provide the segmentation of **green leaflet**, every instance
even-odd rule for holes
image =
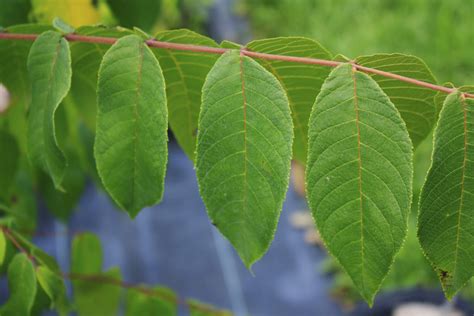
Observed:
[[[0,310],[0,315],[29,316],[33,305],[37,289],[37,286],[34,268],[31,262],[25,254],[21,253],[16,255],[11,262],[8,269],[8,283],[10,296],[7,302]]]
[[[74,239],[72,244],[71,265],[71,271],[74,273],[80,273],[91,274],[100,273],[102,270],[102,258],[103,256],[100,241],[96,236],[90,233],[78,234]]]
[[[177,315],[177,298],[173,291],[163,287],[160,287],[153,289],[154,293],[152,294],[147,291],[147,293],[143,293],[136,289],[132,289],[128,290],[127,295],[126,311],[125,316],[159,315],[162,316],[172,316]]]
[[[472,175],[474,168],[474,101],[470,99],[465,99],[458,93],[453,93],[448,96],[441,111],[439,120],[434,135],[434,148],[431,167],[421,194],[418,224],[418,236],[423,249],[439,276],[445,293],[448,298],[452,298],[459,289],[465,285],[474,274],[474,179]]]
[[[203,90],[203,102],[199,120],[199,127],[196,162],[197,176],[201,194],[212,222],[227,239],[233,244],[244,263],[248,268],[266,252],[273,238],[284,198],[288,187],[293,133],[290,111],[285,93],[278,81],[258,63],[247,57],[239,55],[239,51],[230,51],[221,56],[207,77]]]
[[[27,140],[27,125],[26,114],[30,101],[31,90],[26,62],[32,43],[31,41],[5,40],[0,40],[0,60],[9,60],[0,67],[0,82],[6,86],[12,98],[10,107],[7,112],[2,114],[8,123],[9,130],[17,139],[22,152],[26,154]],[[38,34],[50,29],[50,26],[33,24],[8,27],[7,31],[10,33],[25,33]]]
[[[129,35],[118,40],[106,53],[103,60],[99,71],[98,90],[98,106],[97,127],[94,152],[100,177],[106,189],[118,205],[126,210],[131,217],[135,217],[142,208],[153,205],[162,199],[167,158],[167,116],[166,99],[163,75],[159,64],[154,55],[141,38],[135,35]]]
[[[55,120],[59,146],[64,150],[68,163],[65,171],[62,185],[66,192],[55,191],[53,183],[44,173],[41,173],[38,180],[39,184],[39,190],[45,202],[49,212],[53,213],[56,218],[65,221],[69,218],[82,195],[85,186],[86,178],[81,166],[79,154],[82,148],[77,131],[78,127],[78,118],[73,105],[65,101],[71,99],[67,97],[58,110],[56,114]]]
[[[361,295],[368,303],[372,304],[374,296],[388,272],[396,254],[400,248],[406,233],[412,194],[412,147],[406,127],[396,109],[374,80],[364,73],[354,72],[350,64],[343,64],[333,70],[323,86],[316,100],[309,123],[309,149],[306,176],[308,200],[321,235],[328,249],[338,260],[350,276]]]
[[[65,284],[62,278],[57,274],[49,269],[45,266],[39,266],[36,270],[36,275],[38,282],[41,286],[51,301],[51,307],[54,307],[61,311],[61,315],[67,315],[67,306],[66,291]]]
[[[103,254],[99,239],[94,234],[86,233],[77,236],[73,241],[71,260],[71,273],[79,277],[73,279],[74,301],[79,316],[113,316],[117,315],[119,305],[121,289],[119,286],[105,282],[101,278],[114,279],[120,282],[120,272],[118,268],[113,268],[106,272],[102,272],[102,266]],[[81,275],[85,275],[100,278],[97,281],[91,280],[80,280]]]
[[[19,149],[15,138],[8,133],[4,131],[0,130],[0,146],[1,150],[0,159],[0,198],[4,198],[7,199],[9,195],[11,186],[14,182],[19,163],[20,155]]]
[[[120,23],[119,24],[126,27],[138,27],[146,31],[151,29],[158,18],[161,10],[161,0],[135,0],[131,1],[127,0],[106,0],[112,11]]]
[[[302,163],[306,162],[307,155],[308,123],[309,118],[314,101],[319,92],[323,82],[330,72],[329,67],[274,60],[256,59],[279,80],[287,94],[292,114],[295,137],[293,145],[293,154],[294,158]],[[248,44],[247,48],[252,51],[273,54],[312,58],[327,59],[331,59],[331,54],[317,42],[310,39],[299,37],[281,37],[254,41]]]
[[[387,95],[398,110],[406,125],[414,146],[417,147],[422,140],[426,138],[431,131],[436,121],[437,115],[437,108],[434,102],[436,91],[418,86],[405,82],[376,75],[371,75]],[[363,56],[356,58],[356,63],[361,65],[427,82],[436,84],[436,80],[426,64],[420,59],[414,56],[399,54],[375,54],[377,55]]]
[[[32,98],[28,120],[28,154],[33,164],[43,169],[53,180],[55,187],[59,189],[63,178],[66,162],[64,155],[58,146],[55,133],[54,117],[57,108],[68,92],[71,84],[71,60],[68,42],[64,39],[60,33],[52,31],[47,31],[39,36],[32,45],[28,58],[28,68],[30,80],[32,84]]]
[[[194,160],[195,153],[199,111],[201,106],[201,92],[206,76],[214,64],[218,57],[218,55],[186,51],[162,49],[154,49],[153,51],[159,60],[166,82],[166,90],[168,102],[169,122],[172,130],[178,142],[190,159]],[[158,40],[168,42],[219,47],[214,41],[204,36],[185,29],[160,32],[154,37]]]

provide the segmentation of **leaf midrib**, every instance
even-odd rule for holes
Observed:
[[[133,188],[131,196],[131,205],[134,209],[135,205],[135,198],[137,194],[136,189],[137,191],[137,181],[136,183],[137,175],[137,152],[138,132],[137,123],[139,114],[138,113],[138,109],[139,99],[141,95],[141,83],[143,66],[144,52],[144,45],[140,42],[139,49],[139,58],[137,80],[136,87],[134,113],[134,139],[133,144],[134,150],[133,148],[134,155],[133,160],[134,158],[133,169]]]
[[[355,120],[357,132],[358,161],[358,182],[359,190],[360,212],[360,222],[361,230],[360,228],[361,248],[361,274],[362,280],[361,284],[363,288],[365,287],[364,282],[364,228],[364,224],[363,220],[364,216],[363,208],[363,204],[362,175],[362,170],[361,147],[361,142],[360,127],[359,123],[360,119],[359,114],[359,108],[357,92],[357,86],[355,72],[356,74],[356,69],[352,66],[351,74],[353,82],[353,91],[354,95],[353,99],[354,103],[354,109],[356,117]]]

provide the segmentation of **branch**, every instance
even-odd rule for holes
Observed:
[[[242,54],[249,57],[270,60],[278,60],[282,61],[306,64],[311,64],[329,67],[336,67],[345,62],[320,59],[262,53],[254,52],[242,48]],[[354,65],[355,68],[360,71],[371,74],[376,74],[385,77],[390,78],[426,88],[446,93],[456,92],[456,88],[450,88],[403,76],[355,64]],[[165,49],[179,50],[215,54],[223,54],[231,49],[185,44],[165,42],[151,39],[146,41],[146,44],[151,47]],[[75,42],[82,42],[91,43],[113,45],[118,39],[118,38],[90,36],[74,34],[69,34],[64,36],[68,41]],[[0,33],[0,40],[26,40],[33,41],[39,36],[35,34],[24,34]],[[474,98],[474,94],[470,93],[463,93],[465,98]]]

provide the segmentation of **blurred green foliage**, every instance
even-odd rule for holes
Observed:
[[[0,0],[0,27],[7,27],[13,25],[33,22],[50,24],[55,17],[59,17],[70,25],[77,27],[84,25],[102,24],[110,26],[118,25],[128,27],[138,26],[151,34],[161,30],[177,28],[188,28],[201,33],[205,32],[205,24],[209,7],[213,4],[214,0],[136,0],[132,1],[126,0]]]
[[[362,55],[377,53],[391,53],[396,52],[412,54],[422,58],[433,71],[439,82],[452,82],[456,85],[474,83],[474,0],[357,0],[243,0],[237,8],[240,13],[249,16],[255,38],[296,35],[310,37],[317,40],[335,54],[340,53],[352,58]]]

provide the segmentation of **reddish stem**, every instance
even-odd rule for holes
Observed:
[[[15,239],[8,228],[3,226],[2,228],[1,228],[6,238],[9,239],[14,246],[16,248],[22,253],[24,253],[32,263],[34,267],[35,265],[36,267],[36,263],[35,259],[32,254],[27,251],[26,250],[26,249],[22,247],[20,243]]]
[[[242,50],[243,54],[249,57],[271,60],[276,60],[299,63],[321,65],[319,66],[336,67],[344,62],[320,59],[260,53],[246,50]],[[418,80],[412,78],[359,65],[354,64],[355,68],[360,71],[372,74],[375,74],[434,90],[446,93],[451,93],[457,90],[454,88],[450,88]],[[223,54],[231,49],[195,45],[165,42],[156,40],[146,40],[148,46],[157,48],[179,50],[216,54]],[[116,38],[92,36],[73,34],[69,34],[64,37],[69,41],[73,41],[111,45],[117,41]],[[0,39],[27,40],[31,41],[36,39],[38,35],[34,34],[26,34],[0,33]],[[463,93],[465,98],[474,98],[474,94],[470,93]]]

